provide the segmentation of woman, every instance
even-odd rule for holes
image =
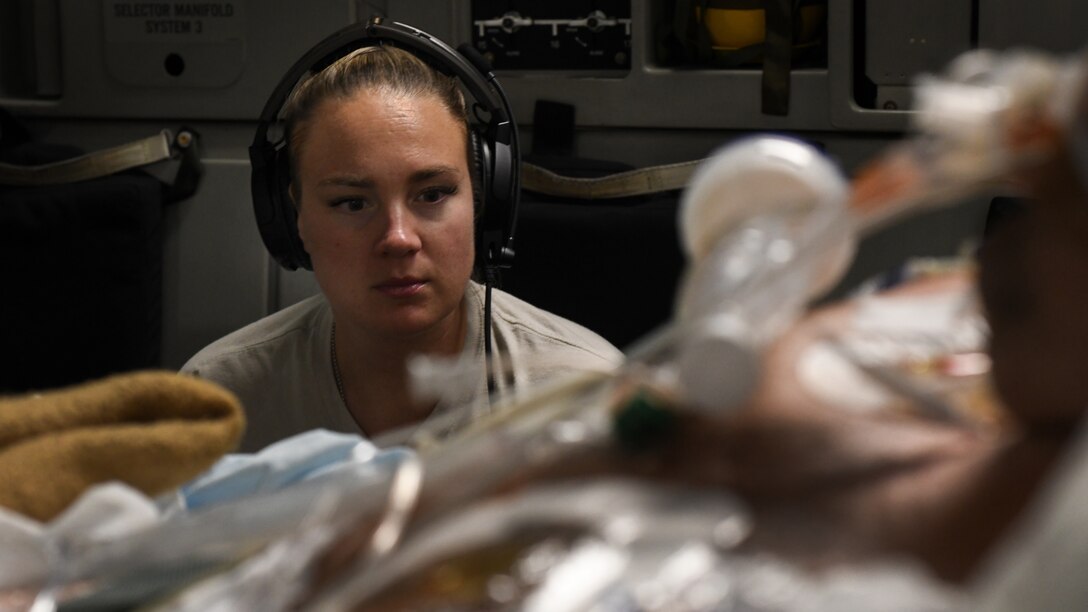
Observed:
[[[483,288],[471,279],[474,257],[474,200],[465,102],[455,80],[444,76],[407,51],[387,45],[357,49],[297,86],[284,111],[292,174],[290,193],[298,214],[298,230],[322,293],[221,338],[195,355],[182,369],[219,383],[236,393],[246,407],[249,425],[242,449],[251,452],[286,436],[319,427],[374,437],[421,423],[443,436],[490,410],[485,363]],[[565,372],[613,368],[623,359],[620,352],[593,332],[499,291],[494,291],[490,320],[497,393],[508,394]],[[410,393],[407,362],[415,354],[459,359],[466,372],[440,400],[418,399]]]

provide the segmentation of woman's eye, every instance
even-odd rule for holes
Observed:
[[[365,200],[357,198],[345,198],[334,201],[331,205],[335,208],[340,208],[346,211],[353,212],[357,212],[362,210],[366,207],[367,203]]]
[[[440,202],[457,192],[457,187],[433,187],[424,190],[420,195],[420,198],[423,202],[432,204]]]

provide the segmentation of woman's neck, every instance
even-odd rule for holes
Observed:
[[[332,344],[334,369],[339,376],[338,386],[345,404],[357,423],[368,437],[374,437],[384,432],[424,420],[434,410],[434,402],[418,402],[411,395],[406,364],[409,357],[416,354],[437,355],[456,355],[463,349],[465,334],[465,314],[463,304],[436,326],[421,333],[407,336],[371,331],[353,324],[343,316],[334,319]]]

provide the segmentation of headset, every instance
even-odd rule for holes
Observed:
[[[274,143],[268,140],[270,128],[278,122],[283,106],[301,78],[324,68],[355,49],[372,46],[392,45],[410,52],[443,74],[456,78],[473,99],[471,106],[475,121],[469,127],[477,211],[477,264],[484,273],[489,290],[501,268],[509,268],[513,259],[513,240],[520,189],[520,157],[516,124],[505,94],[485,60],[469,44],[461,45],[456,51],[443,42],[413,27],[375,17],[366,22],[352,24],[330,35],[305,53],[282,78],[264,106],[253,142],[249,149],[252,172],[251,182],[254,211],[262,239],[268,251],[280,265],[289,270],[313,268],[297,230],[297,213],[288,192],[291,176],[285,137]]]

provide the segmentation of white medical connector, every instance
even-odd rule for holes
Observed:
[[[697,170],[681,200],[679,214],[681,241],[689,259],[688,273],[678,296],[676,315],[679,332],[675,362],[680,392],[690,407],[718,411],[741,405],[758,383],[762,348],[796,318],[811,297],[828,289],[841,275],[853,255],[853,226],[845,211],[848,194],[847,183],[839,169],[814,147],[790,138],[763,136],[735,142],[714,155]]]
[[[1060,139],[1064,137],[1075,159],[1085,159],[1079,165],[1088,169],[1088,133],[1084,130],[1087,54],[1062,59],[1026,48],[1003,51],[973,50],[958,57],[940,74],[922,74],[914,80],[915,112],[912,116],[912,137],[885,150],[854,178],[854,204],[861,216],[859,233],[864,236],[900,217],[961,202],[977,194],[1019,193],[1019,186],[1008,180],[1021,170],[1041,163],[1055,154]]]
[[[848,195],[848,184],[841,171],[822,153],[812,146],[792,138],[765,135],[743,139],[722,148],[697,169],[683,194],[678,214],[681,243],[692,267],[702,261],[719,242],[747,222],[761,217],[779,219],[787,223],[790,237],[795,239],[811,232],[813,223],[825,225],[843,215]],[[840,267],[829,260],[827,272],[815,288],[819,292],[837,280],[836,270]],[[841,249],[840,257],[848,258],[854,250],[848,245]]]
[[[915,105],[918,112],[914,115],[913,130],[930,138],[934,146],[927,151],[939,165],[940,174],[959,181],[998,175],[1010,166],[1018,152],[1009,146],[1007,130],[1023,117],[1048,115],[1054,117],[1063,96],[1057,94],[1065,81],[1061,64],[1052,56],[1026,49],[1001,53],[985,50],[975,50],[957,57],[940,76],[921,74],[915,81]]]
[[[409,376],[409,390],[413,399],[420,402],[433,402],[457,400],[472,397],[476,391],[480,375],[477,362],[473,359],[464,355],[448,356],[440,356],[416,354],[409,357],[406,364]]]

